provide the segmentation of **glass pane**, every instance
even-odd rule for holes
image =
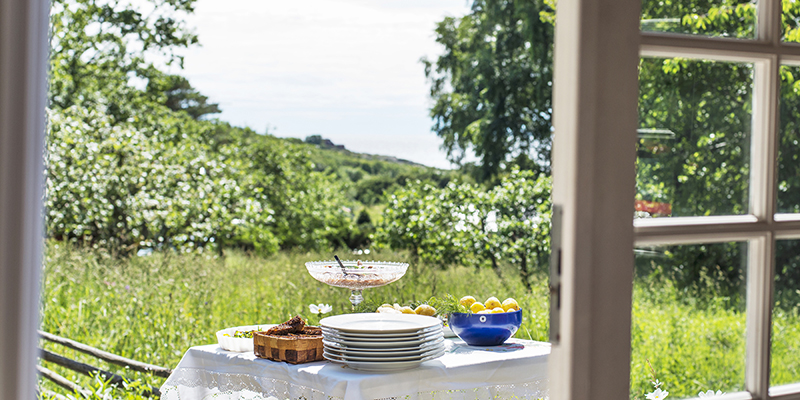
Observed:
[[[740,0],[706,1],[684,1],[642,0],[641,31],[650,31],[705,35],[706,36],[744,38],[755,38],[756,1]]]
[[[631,399],[645,399],[646,395],[657,390],[666,391],[671,399],[694,397],[709,390],[729,393],[743,390],[745,363],[745,308],[746,242],[640,248],[635,250],[635,272],[632,316]]]
[[[782,240],[776,242],[776,269],[774,298],[775,302],[772,317],[771,364],[770,382],[772,386],[800,382],[800,240]]]
[[[782,0],[782,24],[783,40],[789,42],[800,42],[800,1],[794,0]]]
[[[780,129],[780,140],[778,164],[778,178],[777,211],[783,213],[795,213],[800,212],[800,86],[800,67],[781,66]]]
[[[679,59],[648,59],[641,59],[639,73],[639,139],[637,165],[636,217],[691,216],[743,214],[748,212],[749,157],[752,101],[753,65]]]

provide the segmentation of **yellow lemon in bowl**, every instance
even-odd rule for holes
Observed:
[[[492,308],[492,313],[503,313],[506,311],[501,307],[497,307],[493,309]]]
[[[492,310],[487,309],[483,309],[485,310],[482,310],[476,313],[479,314],[491,314],[492,312]]]
[[[486,309],[486,308],[482,303],[475,301],[470,307],[471,312],[473,313],[477,313]]]
[[[502,307],[506,312],[511,311],[516,311],[520,309],[520,308],[516,300],[512,298],[508,298],[502,302]]]
[[[404,314],[416,314],[416,313],[411,307],[407,306],[402,306],[399,311]]]
[[[476,299],[472,296],[463,296],[459,301],[459,303],[468,309],[476,302]]]
[[[493,309],[499,307],[503,308],[502,307],[502,305],[500,301],[495,297],[489,297],[484,304],[486,309]]]
[[[431,306],[427,304],[422,304],[417,307],[414,311],[415,313],[419,315],[434,316],[436,313],[436,309]]]

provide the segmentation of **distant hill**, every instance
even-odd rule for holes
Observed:
[[[419,181],[427,181],[442,188],[452,180],[464,180],[465,176],[456,170],[444,170],[427,166],[410,161],[391,156],[359,153],[348,150],[342,145],[338,145],[320,135],[312,135],[303,140],[295,138],[285,138],[284,140],[309,150],[309,156],[314,165],[314,170],[333,174],[337,178],[347,184],[348,197],[365,206],[370,206],[382,202],[384,196],[405,185],[409,182]]]
[[[364,153],[357,153],[346,149],[344,145],[336,144],[329,139],[324,138],[320,135],[312,135],[307,137],[303,142],[307,144],[314,145],[321,149],[323,149],[339,151],[347,155],[372,160],[378,160],[393,163],[397,163],[421,167],[430,168],[422,164],[392,156],[368,154]]]

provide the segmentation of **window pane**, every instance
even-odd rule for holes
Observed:
[[[744,0],[702,1],[681,1],[642,0],[641,31],[652,31],[702,35],[719,37],[754,38],[755,34],[756,2]]]
[[[783,40],[789,42],[800,42],[800,2],[796,0],[782,0],[782,24]]]
[[[776,242],[776,267],[774,305],[772,316],[771,365],[770,381],[773,386],[800,382],[800,240],[782,240]]]
[[[752,65],[680,59],[660,59],[648,58],[641,60],[639,74],[639,141],[637,161],[637,182],[636,205],[637,217],[688,216],[743,214],[748,212],[749,155],[752,101]]]
[[[777,211],[783,213],[795,213],[800,212],[800,67],[781,66],[780,129],[780,140],[778,166],[778,178]]]
[[[745,299],[746,243],[721,243],[713,244],[653,247],[635,249],[635,271],[632,320],[631,399],[644,399],[645,395],[655,390],[653,382],[657,379],[661,384],[658,388],[669,393],[669,398],[697,397],[700,391],[717,390],[728,393],[743,390],[745,358]]]

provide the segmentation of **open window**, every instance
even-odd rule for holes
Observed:
[[[554,270],[560,270],[552,290],[562,306],[556,313],[551,395],[557,398],[628,397],[643,398],[644,394],[626,393],[647,360],[631,359],[631,343],[639,334],[668,345],[661,350],[718,360],[717,372],[727,377],[708,377],[709,371],[697,371],[698,388],[723,390],[730,399],[800,398],[797,358],[791,334],[799,328],[789,315],[796,312],[797,278],[797,245],[800,234],[800,203],[794,195],[797,184],[797,82],[800,48],[795,43],[796,18],[793,3],[760,0],[756,3],[725,2],[692,9],[684,2],[650,4],[646,1],[559,3],[556,42],[554,173],[554,204],[562,208],[560,248],[554,248]],[[648,331],[636,311],[658,309],[630,287],[635,275],[651,273],[650,267],[724,276],[726,295],[704,299],[731,316],[729,337],[717,340],[717,346],[685,349],[672,337],[681,333],[678,324]],[[669,397],[696,397],[699,389],[681,389]],[[703,387],[704,382],[723,382],[723,387]],[[636,358],[647,354],[634,347]]]

